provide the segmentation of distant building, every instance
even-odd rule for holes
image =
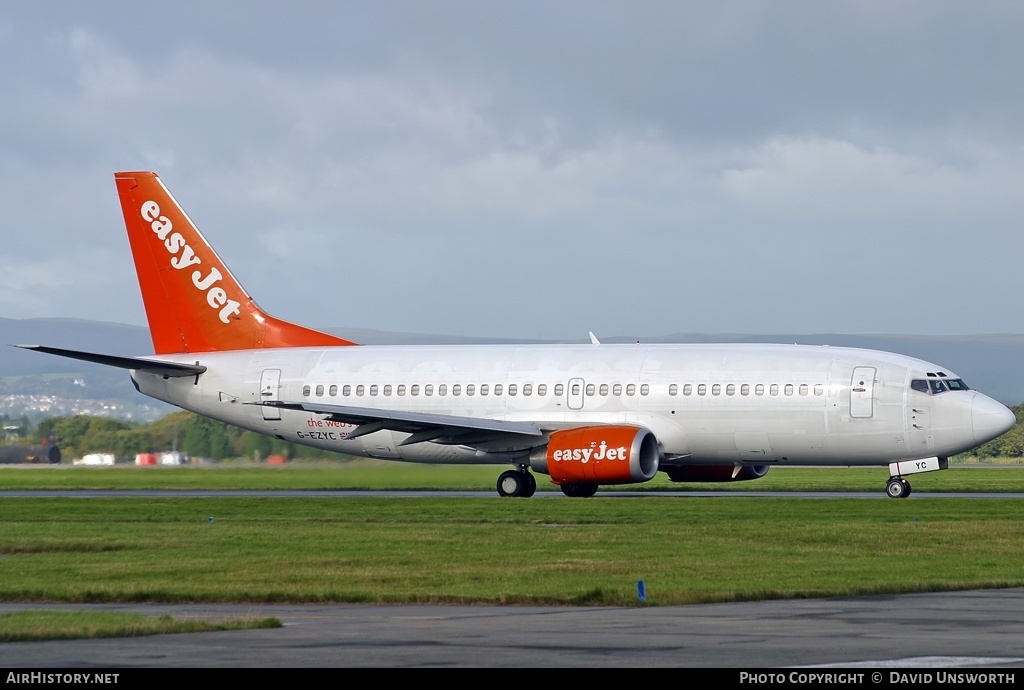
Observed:
[[[110,453],[92,453],[84,455],[82,458],[72,461],[74,465],[114,465],[116,460],[115,455]]]

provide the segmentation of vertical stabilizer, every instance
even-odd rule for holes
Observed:
[[[287,347],[355,345],[349,341],[318,331],[277,319],[264,313],[240,285],[155,174],[151,172],[117,172],[115,179],[156,354]]]

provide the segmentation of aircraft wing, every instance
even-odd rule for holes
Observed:
[[[195,376],[208,370],[206,366],[163,361],[136,357],[130,357],[102,354],[34,345],[14,345],[14,347],[42,352],[59,356],[131,370],[144,371],[166,377],[184,377]]]
[[[355,429],[346,435],[349,440],[384,429],[412,434],[398,445],[404,446],[428,441],[444,444],[472,446],[504,440],[511,440],[528,446],[533,439],[539,441],[545,436],[545,430],[533,423],[426,413],[303,402],[265,401],[257,404],[328,415],[331,421],[357,425]]]

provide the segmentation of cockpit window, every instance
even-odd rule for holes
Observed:
[[[928,379],[915,379],[911,381],[911,388],[916,391],[933,395],[949,391],[966,391],[971,389],[960,379],[946,379],[930,378]]]

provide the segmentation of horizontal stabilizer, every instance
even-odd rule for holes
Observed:
[[[13,345],[16,347],[94,363],[126,369],[142,371],[166,377],[182,377],[195,376],[206,371],[207,367],[199,365],[153,360],[142,358],[111,355],[64,349],[35,345]]]

